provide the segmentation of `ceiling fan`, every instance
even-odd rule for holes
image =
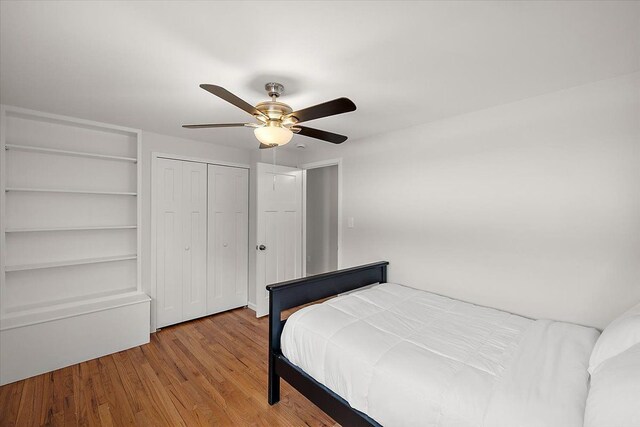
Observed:
[[[284,91],[284,86],[279,83],[266,83],[265,89],[272,100],[258,103],[255,107],[220,86],[208,84],[200,84],[201,88],[251,114],[258,121],[254,123],[197,124],[182,125],[190,129],[204,128],[245,127],[254,128],[254,134],[260,142],[259,148],[264,149],[285,145],[292,139],[294,133],[332,143],[339,144],[347,140],[347,136],[298,125],[300,123],[356,110],[355,104],[349,99],[344,97],[299,110],[294,111],[290,106],[276,100]]]

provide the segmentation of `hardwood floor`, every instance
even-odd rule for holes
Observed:
[[[268,406],[266,395],[267,369],[267,318],[256,319],[254,312],[248,309],[239,309],[166,328],[153,335],[149,344],[82,363],[0,387],[0,426],[36,426],[41,425],[64,426],[201,426],[336,426],[335,422],[287,384],[282,381],[282,399],[277,405]]]

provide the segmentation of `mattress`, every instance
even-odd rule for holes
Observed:
[[[444,426],[565,427],[582,426],[589,379],[587,371],[589,356],[599,334],[597,330],[562,322],[529,319],[494,309],[478,306],[396,284],[386,283],[331,299],[323,303],[306,307],[292,314],[286,322],[281,339],[282,352],[287,359],[343,398],[354,408],[365,413],[384,426]]]

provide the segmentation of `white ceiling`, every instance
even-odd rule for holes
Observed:
[[[158,133],[254,149],[256,142],[249,129],[186,130],[179,126],[184,123],[245,121],[250,116],[197,87],[201,83],[219,84],[251,103],[267,99],[261,87],[269,80],[284,82],[287,92],[282,99],[296,109],[346,95],[359,106],[356,112],[310,122],[309,126],[345,134],[353,139],[493,106],[640,70],[640,2],[184,2],[0,2],[0,94],[2,103],[150,130]]]

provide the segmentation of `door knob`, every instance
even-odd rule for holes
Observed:
[[[190,249],[189,245],[188,247],[187,245],[185,248],[185,251],[189,251]]]
[[[256,248],[262,251],[264,251],[266,248],[266,246],[264,245],[260,245]]]

